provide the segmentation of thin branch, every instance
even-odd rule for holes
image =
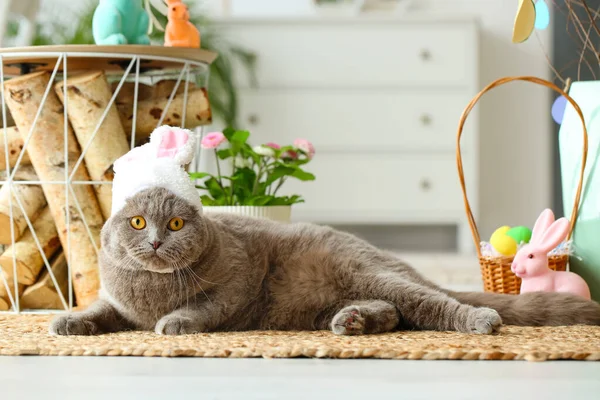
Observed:
[[[600,38],[600,29],[596,23],[594,18],[585,0],[581,0],[581,1],[590,20],[590,22],[594,28],[594,29]],[[600,55],[599,57],[599,62],[600,60]]]
[[[586,49],[587,49],[587,44],[590,40],[590,35],[592,27],[590,26],[587,31],[586,34],[586,41],[580,55],[580,57],[578,65],[577,80],[581,80],[581,65],[583,61]]]
[[[572,17],[574,23],[574,27],[578,36],[582,43],[585,45],[589,42],[589,46],[595,54],[597,59],[600,60],[600,55],[598,51],[594,46],[588,35],[584,41],[584,37],[582,33],[586,31],[583,23],[573,8],[571,4],[572,0],[568,0],[565,2],[570,11],[569,16]],[[569,25],[567,20],[567,29]]]
[[[544,49],[542,45],[541,41],[537,32],[535,32],[535,35],[539,45],[544,55],[548,65],[558,79],[564,84],[566,81],[561,75],[555,68],[552,63],[548,55]]]

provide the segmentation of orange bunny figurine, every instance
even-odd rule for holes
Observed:
[[[189,21],[189,13],[186,5],[180,0],[166,0],[168,7],[168,22],[166,26],[165,39],[164,45],[170,47],[176,47],[199,48],[201,43],[199,30]]]

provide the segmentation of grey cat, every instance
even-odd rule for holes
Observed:
[[[59,316],[52,321],[49,332],[61,335],[91,335],[128,330],[153,330],[159,334],[175,335],[214,331],[270,329],[275,330],[331,330],[337,334],[349,335],[382,333],[398,329],[446,330],[482,334],[493,333],[502,323],[535,326],[545,325],[600,324],[600,304],[572,295],[555,293],[532,293],[516,296],[481,293],[458,293],[444,290],[420,276],[417,272],[394,256],[378,249],[356,237],[330,228],[308,224],[284,224],[232,215],[200,215],[195,207],[165,189],[154,188],[142,191],[130,199],[122,210],[109,219],[102,231],[101,269],[102,289],[98,300],[86,310]]]

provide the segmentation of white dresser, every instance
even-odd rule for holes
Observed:
[[[286,192],[302,194],[307,202],[294,207],[294,219],[334,224],[458,225],[458,249],[472,252],[473,245],[467,225],[457,173],[455,151],[456,128],[462,111],[478,89],[478,32],[476,23],[471,20],[353,18],[335,19],[310,18],[306,19],[256,19],[219,21],[219,27],[227,37],[256,52],[258,59],[258,88],[252,88],[246,74],[240,74],[237,82],[241,89],[240,124],[252,132],[253,144],[270,141],[287,144],[300,137],[312,140],[318,153],[308,169],[317,175],[317,181],[308,183],[288,182]],[[471,203],[476,214],[478,209],[477,114],[473,113],[468,122],[463,141],[463,155]]]

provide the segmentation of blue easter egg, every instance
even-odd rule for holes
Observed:
[[[538,0],[535,5],[536,16],[535,21],[535,28],[539,30],[544,30],[549,26],[550,20],[550,12],[548,6],[544,0]]]
[[[562,124],[563,119],[567,104],[567,99],[563,96],[559,96],[554,102],[553,104],[551,113],[553,118],[558,125]]]

